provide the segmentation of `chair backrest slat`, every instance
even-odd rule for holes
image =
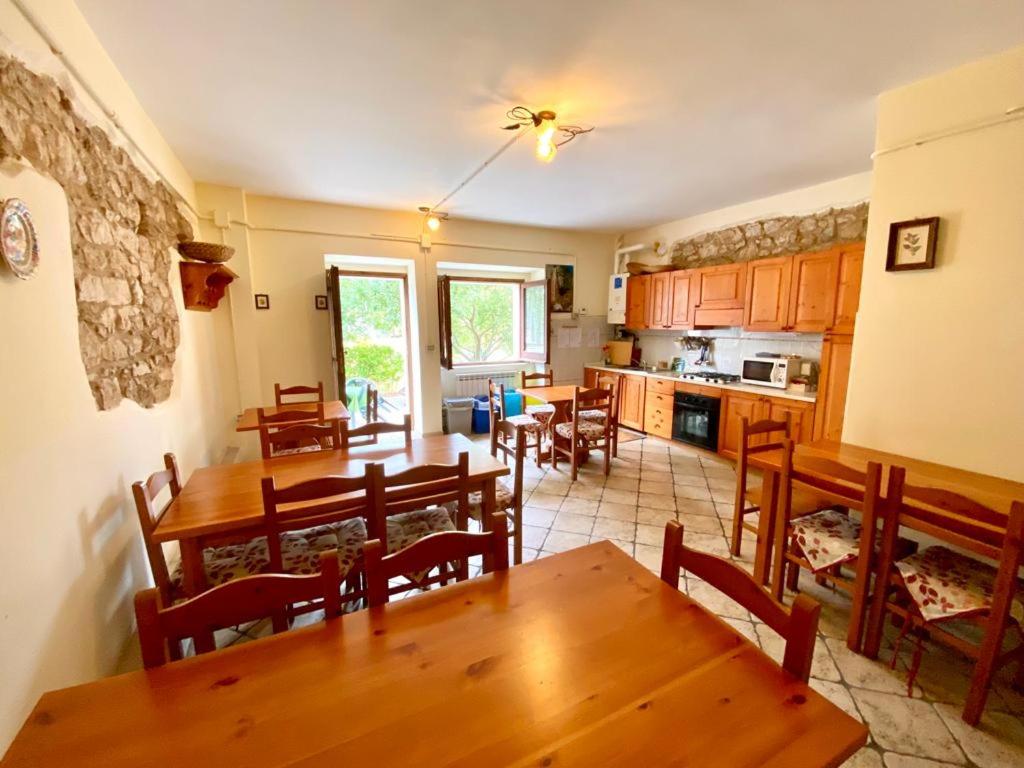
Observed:
[[[341,445],[340,420],[335,420],[325,424],[306,423],[294,424],[276,429],[267,424],[261,424],[259,428],[262,457],[266,459],[274,458],[275,452],[284,448],[316,445],[323,449],[338,449]]]
[[[868,462],[865,472],[828,459],[801,455],[798,467],[794,457],[795,443],[788,438],[783,440],[780,479],[784,510],[788,510],[795,483],[810,488],[815,495],[837,505],[864,508],[872,497],[877,500],[881,479],[881,465],[876,462]]]
[[[374,465],[369,467],[372,507],[368,521],[368,537],[387,539],[387,516],[453,502],[459,511],[468,509],[469,479],[469,453],[464,451],[459,454],[457,463],[451,465],[429,464],[411,468],[392,475],[385,474],[385,465]]]
[[[158,589],[145,590],[135,595],[135,608],[144,665],[147,669],[163,665],[168,659],[168,642],[176,643],[185,638],[199,638],[216,630],[284,613],[290,605],[323,599],[326,618],[331,620],[340,614],[340,570],[336,549],[320,554],[320,573],[307,576],[264,574],[235,579],[181,603],[165,607]],[[197,650],[202,651],[201,645],[197,641]]]
[[[701,551],[688,548],[683,544],[683,526],[674,520],[666,525],[664,543],[661,578],[673,588],[677,588],[681,568],[705,581],[751,612],[787,640],[782,667],[805,683],[809,677],[820,610],[820,605],[804,595],[798,595],[791,609],[787,609],[764,591],[752,576],[732,562]]]
[[[303,402],[324,402],[324,389],[322,381],[315,386],[297,385],[286,387],[282,387],[281,383],[275,383],[275,402],[278,407],[284,405],[283,398],[301,395],[313,395],[313,399],[291,400],[290,403]]]
[[[364,547],[365,568],[368,602],[372,607],[388,602],[389,591],[388,580],[412,572],[425,571],[455,561],[462,561],[462,568],[455,570],[456,574],[467,574],[465,564],[469,557],[483,555],[483,572],[503,571],[508,569],[507,523],[504,515],[495,512],[490,519],[490,532],[474,533],[462,531],[450,531],[431,534],[394,554],[385,556],[385,543],[379,539],[368,541]]]
[[[549,368],[544,371],[538,372],[533,372],[521,371],[521,388],[536,386],[553,386],[553,370]],[[534,382],[540,382],[535,384]]]
[[[271,413],[264,408],[257,408],[258,424],[277,425],[287,423],[317,423],[321,424],[326,421],[324,403],[320,400],[314,410],[296,408],[295,410],[283,410]]]
[[[412,440],[412,424],[411,415],[406,414],[401,424],[382,421],[369,422],[353,429],[346,423],[341,426],[341,444],[343,449],[357,447],[355,442],[361,438],[371,438],[366,443],[376,443],[379,435],[403,433],[405,448],[411,446]]]
[[[501,450],[503,463],[507,463],[507,459],[511,458],[513,462],[513,496],[516,509],[521,509],[522,503],[527,435],[525,427],[521,425],[517,426],[506,420],[502,420],[497,422],[491,436],[491,453],[495,458]]]
[[[146,480],[133,483],[133,494],[147,555],[154,581],[162,596],[168,602],[171,598],[171,585],[170,574],[161,544],[154,539],[154,532],[171,504],[181,491],[180,474],[174,453],[164,453],[165,468],[149,476]],[[169,489],[170,497],[167,503],[157,509],[154,504],[154,500],[165,487]]]

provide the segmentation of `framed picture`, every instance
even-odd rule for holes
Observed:
[[[270,300],[268,294],[255,294],[255,308],[258,310],[268,310],[270,307]]]
[[[933,217],[892,223],[889,230],[886,266],[886,271],[897,271],[930,269],[934,267],[939,217]]]
[[[318,310],[328,310],[328,299],[327,295],[315,295],[315,308]]]
[[[572,265],[546,265],[546,276],[548,283],[548,304],[550,313],[569,313],[573,312],[574,290],[574,274]]]

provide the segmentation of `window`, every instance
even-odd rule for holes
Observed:
[[[546,281],[523,282],[504,280],[492,280],[441,276],[438,282],[438,298],[440,322],[440,340],[442,365],[449,369],[456,365],[499,363],[526,360],[546,362],[548,329]]]

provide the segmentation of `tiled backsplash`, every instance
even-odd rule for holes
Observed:
[[[707,368],[725,373],[739,374],[742,358],[755,356],[759,352],[799,355],[806,360],[821,362],[822,334],[767,333],[751,332],[736,328],[725,328],[691,332],[667,331],[652,331],[640,332],[637,336],[637,346],[641,347],[643,359],[650,365],[660,361],[670,362],[673,357],[683,356],[691,363],[700,355],[698,350],[681,350],[676,343],[677,339],[684,335],[709,337],[714,339],[712,346],[712,365]]]

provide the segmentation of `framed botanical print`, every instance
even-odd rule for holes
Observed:
[[[939,217],[932,217],[891,223],[889,231],[886,265],[886,271],[897,271],[931,269],[935,264],[936,243]]]
[[[327,295],[315,295],[315,300],[314,304],[316,310],[328,310],[328,299]]]
[[[268,310],[270,307],[270,300],[268,294],[255,294],[255,307],[259,310]]]

